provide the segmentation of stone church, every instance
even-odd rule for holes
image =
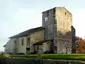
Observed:
[[[10,40],[4,45],[5,49],[5,52],[10,53],[26,53],[24,54],[29,53],[63,53],[61,54],[69,53],[67,54],[71,53],[75,53],[76,52],[75,43],[75,29],[72,25],[72,16],[71,12],[70,12],[64,7],[55,7],[53,8],[42,12],[42,26],[40,27],[35,28],[27,30],[16,35],[10,37]]]

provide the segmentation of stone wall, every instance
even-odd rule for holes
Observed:
[[[72,15],[66,8],[62,7],[57,7],[53,8],[49,10],[43,12],[42,21],[42,25],[45,29],[45,39],[53,39],[53,45],[54,49],[53,47],[54,53],[66,53],[62,51],[64,50],[62,49],[68,50],[68,53],[71,53],[72,47],[72,33],[71,29],[72,23]],[[62,48],[61,46],[62,44]],[[66,49],[67,48],[69,49]]]
[[[72,22],[72,16],[70,12],[68,11],[63,7],[61,7],[63,8],[60,7],[56,8],[55,16],[56,22],[57,36],[58,37],[54,39],[57,39],[57,53],[71,53],[72,51],[71,52],[72,48],[72,34],[71,30]]]
[[[44,11],[42,14],[42,27],[46,28],[45,29],[45,35],[44,33],[45,37],[45,40],[49,39],[53,39],[54,35],[53,37],[54,29],[54,9],[49,9],[51,10]]]

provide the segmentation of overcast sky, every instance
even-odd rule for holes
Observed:
[[[85,38],[85,28],[84,30],[85,26],[85,0],[0,0],[0,51],[4,50],[3,45],[6,44],[7,40],[8,42],[8,37],[9,37],[16,34],[28,29],[40,26],[42,25],[42,11],[44,11],[51,8],[56,7],[63,7],[63,6],[65,7],[72,13],[73,17],[73,25],[76,29],[76,35],[81,37]]]

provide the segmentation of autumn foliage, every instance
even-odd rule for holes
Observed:
[[[79,53],[85,53],[85,40],[83,38],[77,37],[76,38],[76,52]]]

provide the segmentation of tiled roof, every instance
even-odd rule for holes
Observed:
[[[41,27],[36,27],[38,28],[33,28],[20,33],[9,38],[16,38],[20,37],[27,36],[37,31],[41,31],[39,30],[45,29]]]
[[[35,42],[37,43],[33,44],[34,45],[41,45],[46,42],[51,41],[53,40],[42,40],[44,41]]]

